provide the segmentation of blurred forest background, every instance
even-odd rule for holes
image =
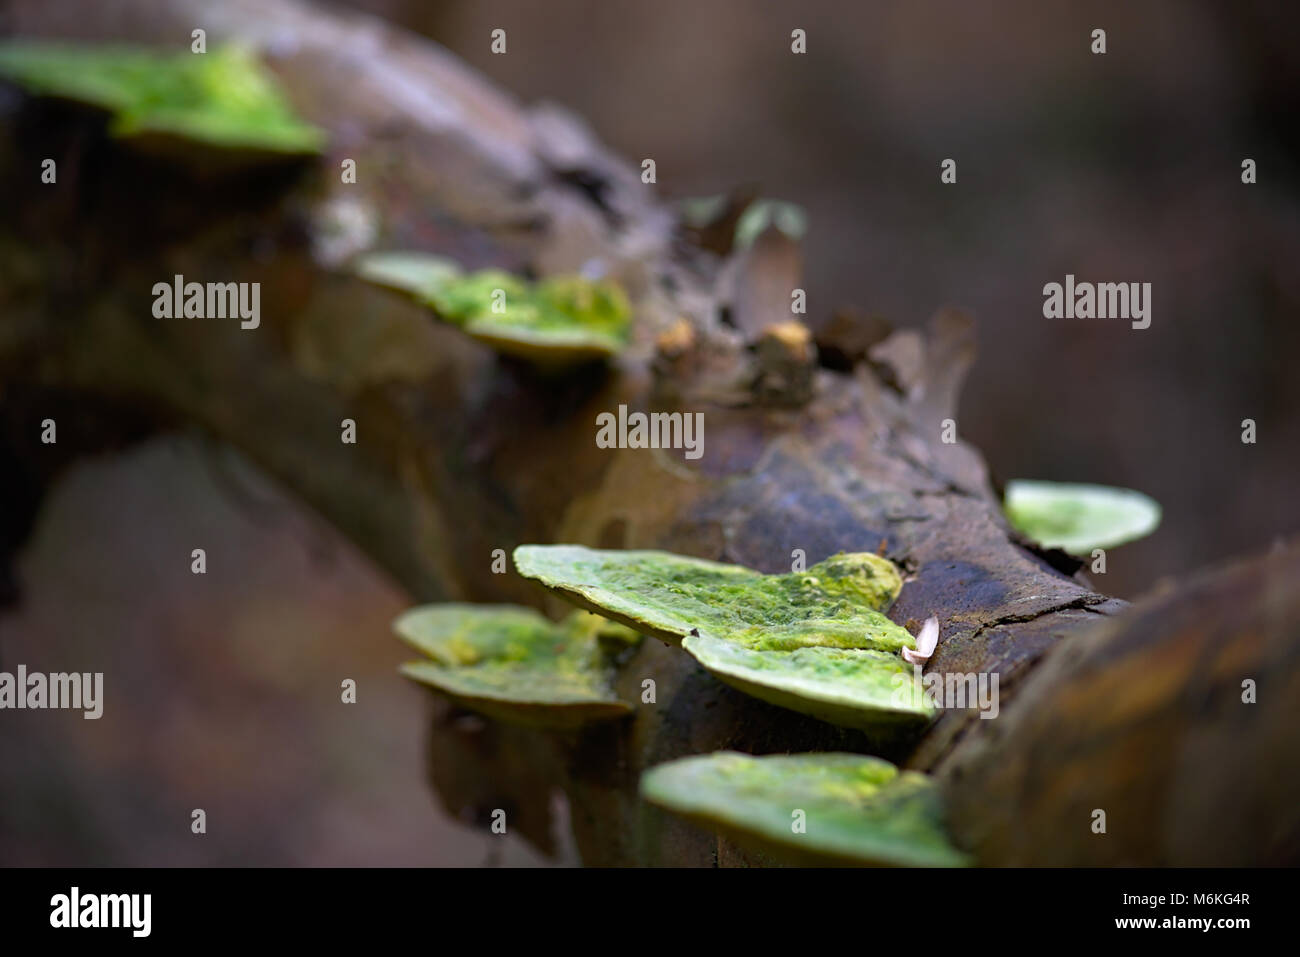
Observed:
[[[553,99],[587,119],[600,138],[631,161],[654,157],[665,199],[715,194],[745,183],[806,208],[805,281],[813,324],[848,306],[912,326],[947,304],[975,314],[981,355],[962,396],[959,433],[983,452],[995,476],[1097,482],[1139,488],[1163,503],[1164,523],[1152,537],[1112,553],[1099,589],[1126,599],[1226,557],[1260,551],[1299,529],[1300,401],[1300,200],[1296,172],[1300,106],[1300,9],[1295,4],[1178,2],[1072,4],[1031,0],[861,3],[664,0],[658,3],[503,0],[357,0],[357,6],[433,38],[525,102]],[[0,862],[35,864],[534,864],[536,853],[441,817],[425,780],[426,695],[394,672],[404,655],[387,624],[411,600],[331,530],[230,451],[187,433],[75,467],[46,499],[19,565],[20,600],[0,614],[0,667],[100,670],[122,657],[151,663],[132,687],[110,683],[105,718],[85,723],[77,713],[5,713],[0,726]],[[1153,325],[1140,333],[1123,322],[1044,320],[1041,287],[1070,273],[1082,280],[1152,282]],[[198,586],[186,563],[197,534],[208,542],[209,574]],[[789,32],[808,30],[809,55],[791,58]],[[950,156],[959,164],[956,186],[939,184],[939,163]],[[358,704],[339,705],[341,678],[358,679]],[[189,811],[207,810],[208,835],[189,834]],[[1242,418],[1258,422],[1258,444],[1237,443]],[[508,30],[509,54],[490,54],[489,33]],[[1107,55],[1088,52],[1092,28],[1107,29]],[[1241,184],[1241,160],[1258,161],[1258,185]]]

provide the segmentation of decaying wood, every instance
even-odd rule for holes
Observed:
[[[1294,864],[1300,857],[1300,735],[1295,734],[1300,686],[1300,550],[1294,547],[1201,574],[1181,587],[1155,595],[1091,631],[1055,647],[1029,677],[1005,720],[991,721],[986,733],[970,736],[942,766],[955,830],[986,864],[1264,866]],[[1097,811],[1105,812],[1104,834],[1093,828]]]
[[[1122,608],[1009,533],[977,452],[939,439],[975,353],[972,323],[954,312],[940,312],[924,331],[857,330],[852,322],[833,369],[817,366],[809,335],[772,325],[790,321],[788,281],[773,282],[762,257],[797,274],[798,256],[773,238],[731,258],[690,240],[629,164],[609,155],[579,122],[555,107],[523,108],[430,44],[374,21],[284,1],[104,0],[72,15],[35,0],[12,3],[11,25],[20,35],[183,45],[200,24],[213,44],[232,37],[261,45],[300,113],[330,132],[329,155],[299,167],[213,175],[106,140],[99,117],[14,97],[3,100],[0,363],[7,415],[21,410],[20,429],[37,429],[31,395],[98,395],[202,426],[238,447],[321,512],[421,600],[542,602],[540,593],[516,576],[491,574],[492,552],[527,542],[573,542],[605,547],[652,547],[787,572],[798,548],[810,564],[837,550],[883,550],[910,573],[892,616],[912,628],[934,613],[943,630],[930,670],[998,673],[1005,709],[1030,668],[1053,643],[1086,630]],[[431,728],[431,775],[445,805],[464,817],[498,806],[529,807],[526,830],[545,848],[552,791],[563,788],[584,861],[710,863],[718,854],[712,838],[653,813],[635,798],[640,770],[673,757],[725,748],[761,752],[869,748],[862,736],[757,702],[717,683],[682,654],[647,641],[621,675],[621,694],[639,701],[643,678],[655,678],[658,699],[627,722],[560,737],[456,719],[441,706]],[[636,305],[635,344],[615,366],[547,376],[495,356],[406,301],[349,277],[344,262],[364,249],[421,249],[465,262],[544,274],[597,269],[622,281]],[[153,319],[150,287],[173,277],[262,283],[262,327],[251,332],[220,321]],[[597,449],[594,417],[619,406],[705,413],[705,455],[696,462],[670,451]],[[888,755],[922,769],[942,764],[960,742],[997,724],[950,711],[920,741],[897,744]],[[36,187],[42,157],[59,159],[59,187]],[[358,445],[340,443],[341,419],[357,420]],[[339,182],[342,159],[357,161],[357,184]],[[1136,802],[1152,783],[1138,773],[1128,783]]]

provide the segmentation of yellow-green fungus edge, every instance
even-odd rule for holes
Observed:
[[[0,43],[0,75],[34,94],[85,103],[110,112],[109,133],[125,139],[158,133],[223,149],[297,155],[320,154],[327,140],[324,131],[296,116],[278,82],[249,47],[224,44],[204,53],[162,51],[158,49],[9,40]]]
[[[883,759],[850,753],[814,753],[757,757],[726,751],[680,759],[652,768],[642,775],[639,792],[647,802],[717,833],[739,845],[786,863],[805,865],[943,867],[968,866],[970,858],[951,843],[946,831],[944,804],[940,790],[929,776],[900,769]]]
[[[1073,555],[1090,556],[1094,549],[1112,548],[1144,537],[1156,529],[1161,521],[1161,507],[1153,498],[1134,490],[1097,485],[1029,480],[1014,480],[1007,483],[1004,499],[1004,510],[1009,522],[1025,536],[1043,547],[1059,548]]]
[[[620,284],[610,279],[596,280],[574,275],[553,276],[534,282],[496,268],[465,273],[455,263],[442,257],[413,252],[392,251],[364,254],[353,263],[353,271],[365,280],[406,292],[431,309],[443,320],[501,353],[544,365],[568,365],[611,358],[621,352],[630,341],[632,309]]]
[[[661,552],[600,550],[568,545],[524,545],[514,551],[515,568],[575,604],[683,649],[718,679],[758,699],[841,726],[887,735],[924,728],[935,712],[901,651],[915,646],[915,638],[884,615],[903,585],[898,569],[886,559],[871,553],[839,553],[801,572],[770,576],[744,567]]]
[[[394,620],[394,633],[424,656],[401,666],[401,673],[438,691],[458,705],[503,722],[552,729],[575,728],[588,723],[625,717],[633,708],[615,694],[612,682],[617,663],[641,638],[628,628],[579,610],[556,624],[534,610],[520,606],[444,603],[413,608]]]

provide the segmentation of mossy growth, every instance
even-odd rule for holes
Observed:
[[[621,286],[611,280],[593,280],[578,276],[556,276],[533,282],[496,268],[464,273],[457,264],[446,258],[410,252],[387,252],[364,255],[354,265],[355,273],[369,281],[407,292],[443,319],[502,353],[517,356],[539,364],[566,365],[616,356],[628,343],[631,327],[631,307]]]
[[[918,731],[932,720],[935,710],[914,680],[913,667],[896,654],[874,649],[803,647],[790,651],[753,650],[733,642],[702,636],[687,636],[681,646],[707,670],[725,683],[753,697],[843,727],[854,728],[878,739]]]
[[[426,659],[402,665],[402,673],[439,691],[459,705],[506,722],[546,728],[573,728],[589,722],[624,717],[633,709],[613,693],[612,680],[618,661],[641,639],[633,630],[580,610],[556,624],[530,608],[450,603],[412,608],[393,622],[396,634],[423,654]]]
[[[162,52],[150,49],[10,41],[0,44],[0,74],[33,94],[56,97],[96,106],[111,112],[110,134],[121,137],[162,134],[225,149],[290,154],[313,154],[323,150],[325,132],[296,117],[274,78],[251,51],[241,46],[223,46],[202,54]]]
[[[679,759],[651,769],[642,776],[640,790],[645,800],[771,858],[795,864],[945,867],[968,865],[969,858],[951,844],[946,834],[942,796],[930,777],[900,769],[885,760],[857,754],[825,753],[755,757],[730,751]]]
[[[870,553],[841,553],[798,573],[768,575],[743,567],[654,551],[604,551],[575,546],[520,546],[514,553],[515,568],[574,603],[684,649],[717,678],[754,697],[843,726],[884,733],[921,727],[932,718],[933,708],[917,690],[900,650],[915,647],[914,637],[883,614],[902,588],[898,569],[886,559]]]
[[[1144,494],[1133,490],[1096,485],[1022,480],[1008,482],[1005,494],[1004,509],[1010,523],[1028,538],[1045,547],[1055,547],[1076,555],[1089,556],[1094,549],[1113,547],[1147,536],[1160,524],[1161,512],[1159,504]]]
[[[769,575],[741,566],[656,551],[634,550],[601,550],[569,545],[522,545],[513,552],[517,570],[591,610],[674,644],[694,632],[724,639],[758,650],[790,650],[806,646],[877,649],[896,652],[911,638],[883,614],[902,588],[898,569],[886,559],[870,553],[840,553],[801,572]]]

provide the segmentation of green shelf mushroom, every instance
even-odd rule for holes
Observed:
[[[849,753],[821,753],[756,757],[732,751],[679,759],[650,769],[641,777],[640,794],[650,803],[719,833],[741,846],[795,864],[942,867],[969,865],[969,857],[951,844],[946,833],[942,795],[929,776],[901,770],[883,759]]]
[[[913,678],[913,667],[896,654],[873,649],[803,647],[790,651],[753,650],[733,642],[702,636],[685,638],[682,645],[705,669],[725,683],[753,697],[843,727],[854,728],[876,736],[920,729],[933,718],[934,708]]]
[[[447,282],[457,278],[463,273],[458,264],[447,258],[419,252],[401,252],[367,253],[356,259],[352,267],[354,274],[369,282],[407,293],[418,299],[424,300]]]
[[[1015,480],[1007,484],[1003,508],[1010,523],[1027,537],[1045,547],[1055,547],[1076,555],[1089,555],[1094,549],[1114,547],[1147,536],[1160,524],[1161,512],[1159,504],[1147,495],[1133,490],[1096,485]]]
[[[580,610],[556,624],[532,609],[517,606],[447,603],[413,608],[393,622],[396,634],[426,657],[400,666],[402,674],[430,686],[462,706],[505,722],[545,728],[573,728],[589,722],[625,717],[633,708],[614,694],[612,679],[618,660],[641,639],[634,631]]]
[[[514,355],[542,365],[567,365],[615,356],[629,343],[632,310],[622,287],[612,280],[593,280],[578,276],[553,276],[534,283],[496,268],[464,273],[455,262],[441,257],[411,252],[383,252],[361,256],[352,267],[360,278],[405,292],[472,337],[507,355]]]
[[[912,680],[912,667],[899,656],[903,648],[915,649],[915,638],[884,615],[902,587],[901,576],[891,561],[870,553],[841,553],[798,573],[766,575],[748,568],[655,551],[607,551],[567,545],[545,546],[525,545],[514,551],[515,568],[573,603],[685,650],[715,677],[759,699],[842,726],[886,733],[921,727],[933,717],[933,708]]]
[[[0,77],[7,78],[32,93],[85,103],[111,112],[110,134],[121,137],[161,134],[225,149],[297,155],[320,153],[325,143],[324,131],[296,117],[273,76],[248,48],[233,45],[216,48],[206,53],[162,52],[151,49],[11,41],[0,44]]]
[[[790,650],[805,646],[875,648],[896,652],[912,638],[883,614],[901,590],[901,576],[891,561],[870,553],[839,553],[801,572],[769,575],[741,566],[648,550],[602,550],[570,545],[521,545],[514,552],[515,566],[522,576],[535,579],[579,605],[673,644],[696,632],[763,650]]]

